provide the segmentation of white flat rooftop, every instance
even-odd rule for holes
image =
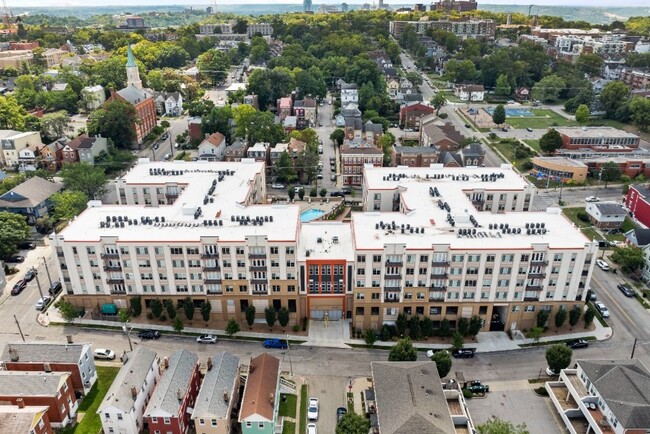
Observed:
[[[299,244],[301,247],[297,253],[299,261],[311,259],[344,259],[348,261],[354,261],[354,251],[352,247],[352,239],[351,235],[350,224],[336,221],[314,221],[307,223],[303,223],[301,227]]]

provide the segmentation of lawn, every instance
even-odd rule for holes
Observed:
[[[508,163],[514,163],[514,165],[517,169],[522,170],[522,165],[527,162],[530,161],[530,157],[523,158],[517,159],[514,156],[514,152],[517,147],[524,146],[518,142],[512,141],[506,141],[502,142],[493,142],[492,145],[500,151],[505,157]]]
[[[532,109],[531,112],[535,115],[528,117],[507,117],[505,122],[515,128],[522,129],[526,128],[543,129],[553,126],[573,126],[578,124],[575,121],[567,119],[551,110],[543,109]]]
[[[299,432],[302,433],[306,432],[307,419],[308,397],[308,388],[306,384],[301,385],[300,396],[301,396],[300,407],[300,413],[299,428]]]
[[[283,425],[283,429],[282,433],[285,434],[295,434],[295,426],[296,426],[295,422],[287,421],[285,421]]]
[[[564,215],[572,221],[583,233],[587,237],[592,240],[596,239],[599,240],[603,239],[599,232],[596,231],[592,226],[590,222],[585,222],[581,220],[577,217],[578,212],[583,211],[584,213],[584,208],[580,207],[576,207],[574,208],[563,208],[562,210]]]
[[[79,406],[78,413],[86,413],[81,422],[74,426],[69,427],[61,431],[61,434],[97,434],[102,428],[100,417],[95,413],[111,385],[119,370],[119,367],[113,367],[97,366],[98,381],[93,386],[90,392],[84,397]]]
[[[528,140],[524,140],[525,143],[536,151],[541,154],[542,153],[541,149],[539,145],[539,140],[536,140],[530,139]]]
[[[293,394],[281,394],[281,399],[279,407],[279,411],[278,416],[285,416],[290,417],[296,419],[296,412],[297,396]],[[286,396],[286,401],[284,400]]]

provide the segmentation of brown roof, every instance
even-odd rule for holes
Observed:
[[[423,132],[428,136],[429,136],[433,144],[436,144],[446,139],[451,141],[458,145],[464,140],[464,136],[454,128],[453,124],[447,123],[444,125],[440,126],[430,123],[423,127]]]
[[[84,140],[84,139],[88,139],[88,135],[87,134],[83,134],[73,139],[67,143],[66,144],[65,146],[69,147],[74,150],[78,149]]]
[[[215,146],[219,146],[223,141],[226,137],[224,135],[218,132],[216,132],[206,137],[205,141],[206,141]]]
[[[274,419],[275,395],[278,381],[280,360],[266,353],[255,358],[251,359],[248,376],[242,400],[240,416],[240,422],[253,415],[259,415],[270,421]]]
[[[306,144],[306,143],[295,138],[291,137],[289,143],[288,147],[292,152],[294,151],[298,153],[302,152]]]

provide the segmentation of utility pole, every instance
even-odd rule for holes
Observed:
[[[47,277],[48,277],[48,281],[50,286],[51,289],[52,287],[52,281],[51,277],[47,263],[46,258],[44,257],[42,257],[46,271]]]
[[[33,267],[32,266],[31,270],[35,275],[35,277],[38,289],[40,294],[41,300],[44,298],[42,290],[36,269]]]
[[[637,343],[637,338],[635,338],[634,341],[632,350],[631,354],[630,359],[633,359],[634,357],[634,355]]]
[[[130,335],[130,330],[125,322],[122,327],[127,337],[130,349],[130,351],[133,351],[132,340],[131,342]]]
[[[290,348],[288,334],[286,334],[287,348],[287,354],[289,358],[290,368],[290,374],[293,378],[293,373],[292,362],[290,354]]]
[[[17,319],[15,313],[13,316],[21,336],[23,342],[25,342],[25,338],[22,331],[19,323]]]

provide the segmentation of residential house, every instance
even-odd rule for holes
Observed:
[[[627,213],[620,204],[612,202],[589,202],[587,205],[585,210],[592,224],[601,229],[615,229],[619,228],[625,219]]]
[[[226,352],[222,352],[207,359],[207,370],[203,379],[193,412],[192,417],[196,434],[230,434],[232,429],[232,417],[234,408],[238,405],[240,384],[239,359],[236,355]]]
[[[363,185],[363,170],[366,165],[370,165],[376,167],[381,167],[383,163],[384,152],[368,141],[359,139],[356,139],[352,141],[348,141],[341,146],[340,151],[342,167],[341,172],[344,185],[357,186]]]
[[[625,207],[632,215],[636,219],[646,227],[650,227],[650,185],[646,184],[634,184],[629,187],[625,200]]]
[[[63,158],[63,150],[65,146],[70,140],[66,137],[64,137],[44,146],[40,150],[42,162],[45,168],[52,170],[58,170],[62,164]]]
[[[140,434],[144,426],[143,416],[147,405],[160,378],[160,359],[154,351],[142,346],[129,353],[125,354],[126,360],[121,368],[103,399],[96,412],[100,417],[104,433]]]
[[[12,130],[0,130],[0,142],[2,149],[2,164],[9,166],[17,166],[19,163],[19,153],[21,150],[31,146],[36,146],[39,150],[43,145],[39,132],[20,132]]]
[[[292,137],[293,138],[290,138],[288,147],[288,151],[292,157],[292,158],[296,158],[304,151],[306,144],[306,143],[297,139]]]
[[[31,145],[19,151],[19,169],[21,172],[28,171],[34,171],[38,168],[37,166],[38,160],[41,154],[37,146],[35,145]]]
[[[626,240],[626,244],[638,247],[643,251],[644,259],[644,264],[642,271],[641,280],[645,282],[650,282],[650,229],[636,228],[625,233]]]
[[[589,433],[611,433],[615,434],[632,433],[645,433],[650,431],[650,372],[638,359],[622,360],[591,360],[578,360],[574,368],[562,370],[558,380],[546,382],[545,388],[566,429],[570,434]]]
[[[279,403],[279,384],[280,360],[265,352],[259,356],[250,360],[247,378],[241,402],[239,420],[242,434],[273,434],[277,418]]]
[[[483,146],[479,143],[472,143],[462,148],[459,153],[464,167],[473,166],[480,167],[484,166],[485,152],[486,152]]]
[[[19,406],[48,406],[47,417],[53,427],[63,427],[67,425],[74,419],[78,406],[74,390],[69,372],[17,371],[0,371],[0,401]],[[3,428],[2,432],[6,432]]]
[[[289,153],[289,143],[278,143],[272,148],[271,148],[269,153],[270,155],[270,165],[274,167],[275,164],[279,159],[281,155],[285,152]]]
[[[176,117],[181,115],[183,111],[183,100],[182,95],[178,92],[156,92],[154,98],[156,109],[158,115],[164,115],[172,117]]]
[[[88,110],[95,110],[101,107],[105,103],[106,99],[106,95],[104,89],[101,85],[97,85],[93,86],[88,86],[83,88],[81,92],[82,96],[82,99],[85,103],[85,108]]]
[[[308,97],[303,98],[305,99],[294,101],[293,108],[293,113],[296,117],[297,121],[297,129],[307,128],[311,126],[315,126],[317,119],[317,107],[318,105],[316,99]]]
[[[458,381],[446,383],[444,388],[435,366],[428,362],[419,362],[371,362],[371,368],[373,389],[366,394],[365,405],[371,415],[371,429],[382,434],[431,433],[441,434],[474,433],[475,429]]]
[[[144,414],[150,433],[159,433],[183,434],[188,432],[191,412],[187,410],[194,407],[199,390],[201,379],[199,368],[198,357],[195,353],[182,349],[173,353],[170,358],[163,361],[164,370]]]
[[[383,124],[377,124],[370,122],[372,121],[367,121],[363,126],[363,130],[365,134],[365,139],[369,142],[376,146],[379,146],[379,140],[383,133]]]
[[[650,85],[650,70],[646,68],[647,69],[622,68],[621,73],[620,80],[633,89],[647,89]]]
[[[604,87],[609,81],[602,78],[598,78],[590,82],[591,83],[593,92],[597,95],[599,95]]]
[[[237,140],[230,145],[226,147],[224,160],[228,162],[240,162],[243,158],[247,158],[246,152],[248,147],[245,141]]]
[[[356,83],[346,83],[344,82],[340,84],[340,92],[341,106],[344,106],[350,103],[358,104],[358,87]]]
[[[406,94],[412,94],[414,89],[414,87],[412,83],[407,79],[402,79],[399,84],[399,93]]]
[[[12,342],[6,344],[2,353],[0,360],[4,364],[6,371],[36,371],[69,372],[71,376],[71,383],[74,390],[86,395],[97,380],[97,375],[91,347],[89,344],[71,344],[43,342]]]
[[[199,141],[203,140],[204,136],[201,125],[202,120],[201,117],[193,117],[188,120],[188,128],[189,136],[192,140]]]
[[[515,89],[515,98],[520,101],[526,101],[530,100],[531,93],[529,88],[525,87],[519,87]]]
[[[199,160],[212,161],[222,161],[224,157],[226,149],[226,140],[222,133],[217,132],[208,136],[199,144],[198,149],[197,157]]]
[[[267,163],[268,161],[270,149],[270,143],[266,142],[259,142],[250,147],[247,150],[247,158],[251,158],[259,162],[263,162]]]
[[[423,127],[420,128],[420,145],[425,146],[436,146],[441,151],[456,151],[460,149],[462,143],[465,138],[461,133],[457,131],[452,123],[448,122],[443,125],[436,124],[432,122],[426,122]]]
[[[434,146],[394,146],[392,152],[392,159],[393,165],[397,166],[420,167],[427,167],[438,162],[439,150]]]
[[[4,432],[15,434],[54,434],[52,427],[47,414],[48,406],[25,406],[24,400],[18,400],[18,405],[0,405],[0,426]]]
[[[357,105],[353,103],[349,103],[341,109],[340,114],[342,118],[345,136],[346,140],[360,139],[363,131],[363,125],[362,114]]]
[[[107,138],[99,136],[93,137],[84,137],[77,146],[77,150],[79,162],[94,165],[96,158],[102,153],[108,153],[108,143]]]
[[[251,94],[253,95],[248,95],[244,96],[243,100],[243,104],[251,105],[253,107],[258,110],[259,110],[259,100],[258,95],[257,95]]]
[[[422,117],[434,113],[434,108],[426,104],[418,102],[403,104],[400,109],[399,120],[400,125],[404,128],[410,129],[420,128],[420,122]]]
[[[296,116],[287,116],[282,122],[282,126],[285,133],[289,133],[297,129],[298,127],[298,120]]]
[[[283,122],[288,116],[292,116],[293,106],[293,101],[291,97],[284,97],[279,99],[277,106],[278,106],[278,114],[280,117],[280,121]]]
[[[53,205],[50,199],[53,194],[59,192],[63,187],[63,185],[46,180],[37,176],[33,176],[4,194],[0,195],[0,211],[6,211],[25,216],[29,223],[34,223],[39,218],[48,214]]]
[[[460,84],[455,86],[454,90],[454,94],[462,101],[467,101],[469,100],[474,102],[483,101],[485,94],[485,90],[483,85],[471,84]]]
[[[394,79],[389,80],[387,84],[387,90],[388,94],[391,98],[395,98],[398,94],[400,85],[399,81],[393,78]]]
[[[88,135],[85,133],[71,140],[66,143],[62,150],[62,163],[74,163],[79,161],[79,157],[78,148],[84,139],[88,138]]]

